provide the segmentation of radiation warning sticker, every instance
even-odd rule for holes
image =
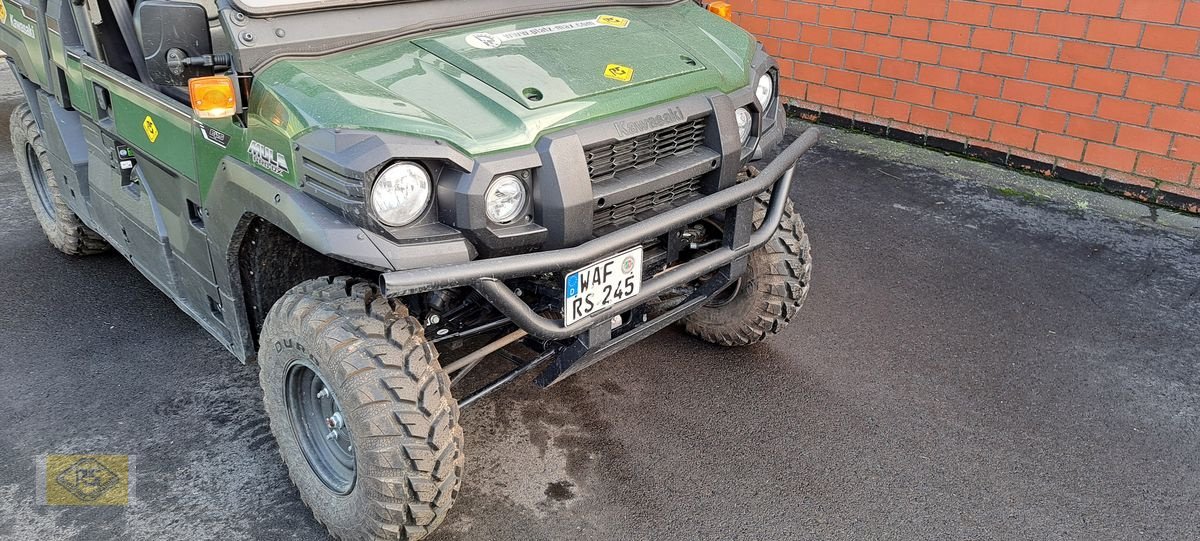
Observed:
[[[601,15],[596,20],[597,23],[601,25],[619,28],[627,28],[630,23],[630,19],[609,15]]]
[[[629,82],[633,79],[634,71],[632,68],[616,64],[610,64],[606,67],[604,75],[608,78],[623,82]]]
[[[151,143],[155,143],[159,135],[159,130],[151,117],[147,116],[143,122],[142,126],[148,139]]]

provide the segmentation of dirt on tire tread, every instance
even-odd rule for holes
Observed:
[[[798,313],[807,296],[812,268],[811,245],[802,220],[795,212],[792,203],[788,200],[776,232],[764,246],[751,255],[750,266],[758,265],[763,271],[752,285],[755,289],[752,306],[744,313],[732,313],[717,307],[704,307],[683,320],[686,331],[710,343],[732,347],[751,345],[780,332]],[[756,199],[754,221],[756,225],[762,225],[770,200],[770,192],[759,195]]]
[[[40,130],[28,105],[23,103],[14,109],[10,121],[10,134],[20,176],[33,210],[49,241],[56,249],[68,255],[83,256],[107,252],[111,247],[100,235],[87,227],[69,207],[63,197],[57,176],[48,165],[47,150]],[[39,162],[51,202],[55,209],[55,216],[50,216],[41,207],[31,173],[26,170],[27,159],[23,154],[27,143],[32,145]]]
[[[339,372],[333,379],[345,382],[338,397],[345,414],[355,421],[359,478],[355,491],[367,490],[365,514],[369,522],[356,531],[340,531],[317,505],[300,492],[317,520],[329,528],[332,535],[340,539],[388,539],[423,540],[443,521],[461,486],[463,464],[463,436],[457,403],[450,395],[450,380],[439,366],[435,349],[425,340],[422,328],[403,305],[383,298],[373,284],[348,278],[323,278],[301,284],[283,296],[265,321],[263,337],[271,335],[282,324],[319,338],[321,354],[328,355],[328,365]],[[312,475],[307,471],[298,472],[281,445],[293,483],[302,486],[299,474]],[[291,430],[287,420],[271,416],[272,431]],[[264,372],[263,388],[266,401],[273,399]]]

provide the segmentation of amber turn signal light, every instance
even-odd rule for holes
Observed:
[[[235,115],[237,111],[236,88],[232,78],[225,76],[213,76],[189,79],[189,90],[192,107],[197,117],[208,119],[226,118]]]
[[[711,12],[731,22],[733,18],[733,10],[732,6],[729,2],[721,1],[716,1],[708,4],[707,9]]]

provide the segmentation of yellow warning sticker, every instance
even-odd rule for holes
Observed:
[[[635,71],[632,68],[616,64],[609,64],[605,70],[605,76],[608,78],[623,82],[628,82],[632,80]]]
[[[626,18],[608,15],[602,15],[597,18],[596,22],[602,25],[620,28],[625,28],[629,26],[630,20]]]
[[[152,143],[156,142],[159,132],[153,120],[150,116],[147,116],[143,123],[143,127],[148,140]]]
[[[7,19],[7,13],[6,8],[3,1],[1,0],[0,1],[0,20],[6,21]]]

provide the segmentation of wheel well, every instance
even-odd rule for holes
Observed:
[[[246,311],[246,318],[253,341],[256,345],[264,321],[270,309],[289,290],[302,282],[324,276],[348,276],[376,280],[379,273],[317,252],[278,227],[258,217],[252,219],[248,225],[238,251],[238,273],[242,286],[242,293]]]

